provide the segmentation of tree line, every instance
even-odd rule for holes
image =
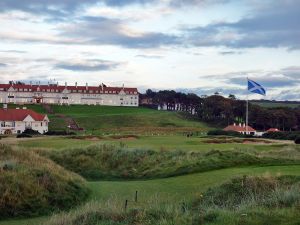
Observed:
[[[199,96],[195,94],[187,94],[171,90],[153,91],[149,88],[145,94],[140,95],[141,102],[146,99],[148,100],[147,105],[165,107],[166,110],[175,111],[182,111],[191,113],[194,112],[195,116],[202,121],[217,124],[221,126],[226,126],[235,123],[245,123],[246,111],[246,101],[236,99],[235,95],[229,95],[228,97],[224,97],[216,93],[210,96]],[[249,125],[258,130],[266,130],[270,128],[277,128],[283,131],[300,130],[300,108],[279,107],[275,108],[268,108],[249,102]]]

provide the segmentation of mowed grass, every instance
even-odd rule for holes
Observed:
[[[142,107],[121,107],[111,106],[77,105],[64,106],[56,105],[51,105],[55,115],[48,115],[50,120],[49,127],[50,130],[67,130],[67,124],[65,120],[57,115],[63,115],[74,119],[80,127],[84,128],[87,133],[101,134],[106,133],[141,133],[145,134],[158,133],[174,133],[196,131],[203,131],[205,132],[211,128],[206,124],[192,119],[188,119],[181,113],[175,112],[159,111]],[[40,113],[46,113],[45,109],[40,105],[26,105],[26,107]],[[9,104],[9,108],[22,107],[22,105]]]
[[[48,136],[44,137],[25,139],[6,138],[1,140],[0,142],[21,146],[21,147],[32,148],[62,149],[73,147],[82,147],[95,144],[108,144],[120,146],[121,145],[130,148],[139,148],[157,150],[165,150],[204,151],[212,150],[212,149],[225,151],[226,150],[233,150],[237,149],[250,150],[267,151],[271,150],[284,149],[290,146],[295,146],[292,141],[280,142],[274,142],[270,144],[261,144],[259,139],[257,143],[206,143],[206,141],[212,139],[208,137],[198,137],[194,136],[188,138],[184,135],[157,135],[153,136],[138,136],[138,138],[117,138],[113,138],[113,136],[98,136],[102,139],[93,138],[88,136],[85,138],[55,137]]]
[[[134,202],[135,191],[138,191],[138,203],[148,202],[150,198],[155,200],[158,204],[164,204],[178,205],[179,208],[182,202],[187,202],[198,197],[210,187],[213,187],[229,180],[234,177],[245,175],[259,175],[268,173],[274,175],[300,175],[300,165],[295,165],[293,166],[281,166],[259,167],[232,168],[194,174],[170,178],[141,181],[106,181],[88,182],[88,185],[92,191],[91,199],[100,202],[113,201],[117,200],[123,207],[125,200],[130,200],[128,207],[134,206],[133,200]],[[45,221],[47,221],[48,217],[39,217],[39,218],[19,220],[0,221],[0,225],[28,225],[26,224],[34,225],[38,225]]]

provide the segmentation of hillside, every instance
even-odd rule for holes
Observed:
[[[47,113],[50,119],[49,130],[66,130],[70,120],[74,120],[79,126],[89,133],[97,134],[110,133],[136,133],[141,134],[164,133],[202,132],[210,129],[210,127],[206,124],[190,118],[188,118],[182,113],[175,112],[159,111],[142,107],[135,108],[131,107],[123,107],[76,105],[66,106],[52,105],[50,106],[54,114],[49,114],[49,112],[40,105],[26,105],[26,107],[41,113]],[[17,105],[9,105],[9,107],[13,108],[17,107]]]

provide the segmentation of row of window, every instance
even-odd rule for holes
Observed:
[[[74,90],[70,90],[71,93],[93,93],[110,94],[118,94],[118,92],[116,91],[103,91],[95,90],[97,91],[91,90],[86,90],[76,89]],[[38,87],[37,91],[47,92],[58,93],[61,91],[57,89],[39,89]],[[30,89],[26,89],[18,88],[20,89],[15,89],[16,91],[25,92],[29,91],[30,92],[34,90]],[[127,91],[124,92],[127,94],[137,94],[137,92]],[[1,88],[0,87],[0,91],[7,91],[7,89]]]

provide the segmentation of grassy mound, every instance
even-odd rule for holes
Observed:
[[[239,166],[260,165],[275,165],[299,163],[299,160],[265,157],[261,157],[254,154],[241,151],[223,151],[213,150],[206,152],[190,152],[177,150],[173,151],[159,151],[139,149],[128,149],[111,145],[94,145],[92,146],[54,151],[40,151],[40,153],[48,157],[60,165],[89,179],[134,179],[157,178],[168,177],[212,170]]]
[[[124,202],[114,198],[106,202],[92,202],[70,213],[65,213],[52,217],[45,225],[72,225],[87,224],[91,225],[95,224],[110,224],[125,225],[134,224],[147,225],[154,224],[167,225],[171,224],[176,225],[207,224],[212,225],[238,225],[242,224],[249,225],[274,224],[281,225],[294,225],[299,224],[299,217],[300,195],[299,191],[300,177],[290,176],[273,177],[271,176],[265,176],[261,177],[245,177],[235,178],[228,182],[220,186],[211,189],[204,193],[197,201],[184,203],[176,204],[170,202],[166,204],[159,204],[153,199],[139,203],[130,202],[126,211],[124,208]]]
[[[89,191],[85,184],[85,181],[79,176],[65,170],[51,161],[31,152],[19,150],[15,150],[5,145],[0,145],[0,219],[17,217],[34,216],[49,213],[61,209],[66,209],[80,203],[88,197]]]
[[[253,177],[248,177],[246,176],[232,179],[232,180],[218,187],[212,188],[207,191],[194,202],[194,207],[192,210],[196,213],[202,212],[203,214],[202,221],[212,224],[276,224],[299,224],[300,191],[300,177],[294,176],[281,176],[277,177],[266,175],[267,176]]]

